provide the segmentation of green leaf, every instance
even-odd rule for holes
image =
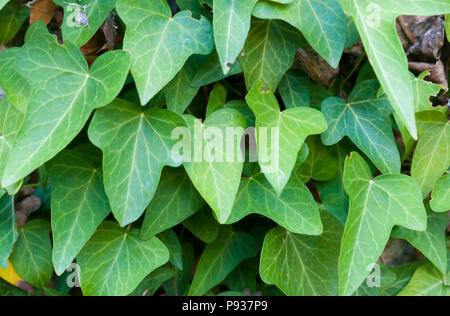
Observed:
[[[226,74],[231,70],[230,65],[234,63],[241,52],[243,48],[250,28],[251,14],[255,5],[258,0],[248,0],[244,1],[240,0],[217,0],[213,2],[214,21],[213,19],[214,32],[214,36],[216,47],[224,74]]]
[[[213,39],[211,23],[205,18],[196,21],[188,10],[180,12],[172,18],[170,8],[166,0],[141,0],[136,2],[127,0],[117,0],[117,11],[127,27],[124,39],[124,49],[131,52],[131,71],[136,83],[142,105],[144,105],[162,89],[165,85],[171,81],[183,66],[189,57],[194,54],[209,55],[213,48]]]
[[[104,54],[97,59],[89,71],[87,62],[78,48],[69,42],[62,46],[57,43],[55,37],[47,33],[32,38],[21,48],[16,58],[16,66],[21,75],[31,82],[34,91],[27,110],[22,127],[17,136],[2,178],[2,186],[8,186],[20,180],[47,161],[68,145],[71,141],[81,130],[94,109],[103,106],[112,101],[122,87],[129,68],[129,55],[122,51],[113,51]]]
[[[140,239],[140,231],[137,229],[126,230],[121,228],[114,222],[104,221],[77,257],[77,262],[80,266],[80,281],[83,294],[87,296],[121,296],[130,294],[149,273],[166,263],[169,259],[169,252],[162,242],[155,237],[146,241]]]
[[[449,14],[445,16],[445,29],[447,37],[447,38],[450,42],[450,14]]]
[[[171,263],[179,270],[183,270],[182,253],[181,243],[176,234],[172,229],[169,229],[159,234],[158,233],[158,238],[163,242],[169,251],[170,256],[169,261]]]
[[[32,88],[31,86],[25,78],[21,76],[16,67],[16,62],[15,64],[16,57],[20,50],[19,48],[14,47],[4,50],[0,55],[0,84],[9,100],[20,112],[25,113],[31,96]]]
[[[450,125],[446,115],[438,110],[427,110],[417,114],[419,137],[419,141],[414,152],[411,169],[411,175],[419,184],[422,190],[422,195],[425,197],[432,189],[437,181],[444,173],[450,165]]]
[[[259,275],[259,258],[255,257],[247,260],[243,262],[227,276],[223,283],[232,291],[239,292],[245,292],[251,294],[256,292],[257,279]]]
[[[0,0],[0,10],[10,1],[8,0]]]
[[[343,52],[346,34],[346,18],[338,0],[295,0],[291,1],[287,4],[279,4],[265,0],[258,3],[253,13],[254,16],[265,19],[280,19],[289,23],[303,33],[308,42],[333,68],[337,68]]]
[[[175,161],[171,151],[176,142],[171,137],[172,132],[175,128],[185,126],[183,119],[177,114],[168,110],[152,109],[144,111],[139,107],[125,100],[117,99],[108,106],[96,112],[89,128],[89,137],[92,142],[103,151],[103,168],[105,189],[110,202],[113,214],[122,227],[138,219],[142,214],[154,195],[164,166],[178,167],[182,161]]]
[[[312,235],[319,235],[323,232],[323,227],[320,219],[319,210],[311,194],[307,188],[296,176],[292,176],[281,195],[278,195],[269,183],[263,174],[255,174],[248,178],[243,178],[239,190],[231,215],[226,223],[233,223],[240,220],[246,216],[253,213],[260,214],[269,218],[293,233]]]
[[[147,276],[139,285],[133,292],[130,296],[153,296],[157,290],[161,287],[163,283],[172,278],[176,275],[176,271],[172,268],[166,267],[160,267]]]
[[[394,282],[380,289],[380,296],[396,296],[408,284],[412,277],[416,269],[424,263],[420,261],[411,263],[400,266],[394,267],[388,267],[389,271],[393,273],[396,277]]]
[[[195,252],[193,246],[189,243],[182,243],[182,249],[183,271],[177,271],[174,279],[164,282],[163,286],[167,293],[171,296],[175,296],[184,295],[189,285],[192,278],[192,274],[195,262],[196,262]]]
[[[48,163],[46,164],[52,183],[51,212],[53,239],[53,264],[57,275],[61,275],[70,265],[83,247],[110,212],[110,208],[103,184],[103,177],[101,167],[95,164],[89,153],[96,150],[90,146],[89,147],[63,151]]]
[[[450,3],[446,0],[401,0],[397,1],[383,0],[340,0],[342,7],[347,14],[353,17],[367,54],[375,72],[388,98],[400,119],[415,140],[417,137],[417,132],[414,115],[414,96],[412,84],[409,79],[408,62],[395,26],[396,18],[400,15],[437,15],[450,13]]]
[[[30,296],[28,293],[17,287],[7,282],[0,278],[0,295],[3,296]]]
[[[383,174],[400,173],[400,156],[394,138],[389,117],[393,110],[385,97],[377,98],[378,82],[374,79],[360,84],[355,88],[346,102],[340,98],[330,97],[323,102],[321,108],[328,122],[329,128],[322,136],[322,140],[325,145],[333,145],[340,141],[344,136],[348,136],[356,146],[365,153]]]
[[[338,291],[338,279],[337,266],[339,255],[340,242],[343,230],[341,224],[331,215],[326,213],[322,213],[322,217],[325,229],[322,235],[315,237],[294,234],[279,227],[273,229],[268,232],[265,238],[261,256],[260,268],[263,281],[269,284],[274,284],[287,295],[294,296],[324,296],[337,295]]]
[[[184,166],[193,184],[205,200],[213,210],[219,222],[224,223],[229,216],[238,190],[243,168],[243,159],[240,146],[240,141],[244,132],[245,124],[245,119],[240,113],[232,109],[223,109],[215,112],[206,119],[203,124],[193,116],[184,116],[186,123],[190,129],[191,141],[191,158],[189,162],[185,162]],[[233,127],[234,133],[228,137],[230,132],[226,130]],[[227,148],[229,139],[232,143],[229,145],[233,145],[232,150]],[[202,142],[201,146],[197,146],[200,141]]]
[[[80,9],[72,4],[73,2],[58,0],[54,0],[55,3],[64,8],[64,17],[61,28],[64,41],[69,41],[80,47],[88,42],[97,31],[104,21],[112,9],[114,9],[116,0],[106,0],[100,1],[82,0],[75,3],[80,6],[89,5],[89,7],[85,11],[89,21],[88,26],[81,25],[75,21],[75,17],[79,13]]]
[[[279,85],[279,92],[286,107],[286,108],[305,107],[310,106],[310,92],[309,81],[307,77],[298,70],[289,70],[284,76],[281,81]]]
[[[396,227],[393,231],[391,237],[394,238],[406,240],[417,249],[435,265],[441,272],[445,274],[447,270],[447,255],[445,234],[447,226],[449,223],[449,217],[447,213],[434,213],[430,211],[428,213],[427,230],[423,232],[412,231],[402,227]]]
[[[344,174],[344,182],[345,190],[350,198],[350,209],[342,240],[341,253],[339,263],[339,294],[348,296],[354,293],[369,273],[368,268],[377,261],[389,239],[392,228],[397,224],[412,230],[425,231],[427,223],[426,212],[420,194],[420,189],[415,181],[408,176],[399,174],[382,176],[372,179],[369,167],[361,156],[356,152],[352,152],[351,157],[346,159]]]
[[[447,172],[444,176],[437,180],[436,185],[435,183],[434,189],[431,195],[430,205],[433,211],[438,212],[447,212],[450,208],[450,177]]]
[[[207,8],[201,4],[201,0],[176,0],[176,2],[178,6],[181,10],[190,10],[195,18],[199,18],[200,16],[204,16],[209,18],[211,15]]]
[[[6,4],[0,5],[0,29],[2,30],[0,34],[0,45],[5,45],[14,37],[21,27],[25,20],[29,17],[30,11],[26,6],[13,2]]]
[[[220,226],[213,216],[209,207],[205,207],[196,213],[183,222],[183,226],[193,233],[194,235],[205,243],[210,243],[216,240],[220,230]]]
[[[262,171],[279,196],[281,194],[289,179],[297,159],[298,153],[304,142],[307,136],[322,133],[327,130],[327,124],[322,114],[316,109],[304,107],[291,108],[281,112],[274,93],[263,84],[255,86],[246,96],[247,102],[256,117],[256,132],[258,147],[258,160]],[[261,134],[264,130],[267,140],[261,139]]]
[[[198,296],[203,295],[212,288],[224,280],[229,273],[243,261],[249,258],[256,256],[257,252],[256,242],[251,235],[243,232],[234,232],[229,225],[223,227],[216,241],[206,246],[198,264],[188,296]]]
[[[0,199],[0,267],[4,269],[8,268],[8,259],[13,249],[14,244],[18,237],[18,230],[16,224],[16,219],[14,207],[14,197],[7,194],[4,194]]]
[[[304,44],[302,38],[301,34],[285,22],[278,20],[266,20],[252,19],[251,28],[244,46],[243,52],[239,58],[239,62],[244,72],[246,84],[249,90],[259,83],[264,83],[273,90],[275,90],[283,76],[292,65],[296,51]]]
[[[51,245],[49,233],[50,227],[49,223],[43,220],[37,219],[36,220],[28,221],[25,226],[19,229],[19,236],[10,259],[14,268],[20,277],[32,285],[39,288],[48,285],[52,276],[53,272],[51,253]]]
[[[183,168],[165,168],[162,173],[158,188],[146,211],[145,219],[142,225],[142,239],[148,239],[163,231],[176,225],[182,222],[201,208],[205,203],[193,185],[187,174]]]
[[[450,287],[445,286],[444,279],[441,272],[431,264],[425,264],[417,269],[408,285],[397,295],[402,296],[450,296]]]

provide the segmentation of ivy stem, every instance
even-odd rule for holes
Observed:
[[[35,183],[31,184],[26,184],[21,187],[23,188],[34,188],[42,186],[44,186],[40,183]],[[48,182],[47,185],[51,184],[52,183]]]

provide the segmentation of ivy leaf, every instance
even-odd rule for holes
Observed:
[[[128,231],[119,227],[116,222],[106,221],[100,225],[96,232],[79,254],[77,258],[77,262],[80,266],[80,281],[83,294],[87,296],[121,296],[130,294],[139,284],[142,280],[154,270],[167,262],[169,258],[169,252],[162,242],[155,237],[146,241],[140,239],[140,231],[137,229],[132,229]]]
[[[165,245],[169,251],[170,256],[169,259],[170,263],[171,263],[179,270],[183,270],[182,251],[181,243],[176,234],[172,229],[169,229],[159,234],[158,237]]]
[[[110,202],[113,214],[122,227],[138,219],[142,214],[154,195],[159,181],[162,169],[166,165],[176,167],[180,165],[181,161],[175,161],[171,151],[176,142],[171,137],[172,132],[175,128],[185,126],[183,119],[177,114],[168,110],[152,109],[146,111],[125,100],[117,99],[108,106],[96,111],[88,132],[90,140],[103,151],[103,165],[105,189]]]
[[[297,70],[289,70],[284,76],[281,81],[279,85],[279,92],[286,107],[286,108],[305,107],[310,106],[310,92],[309,81],[307,77]]]
[[[209,207],[205,207],[193,215],[183,222],[183,226],[187,228],[191,232],[198,238],[205,243],[210,243],[216,240],[220,230],[220,226],[213,216]]]
[[[441,272],[431,264],[425,264],[417,269],[408,285],[400,292],[398,296],[450,296],[450,287],[446,286]]]
[[[184,116],[187,125],[191,132],[191,161],[183,163],[185,168],[193,184],[208,204],[213,210],[219,222],[224,223],[229,216],[238,190],[243,168],[243,159],[240,146],[240,141],[244,132],[245,124],[245,119],[240,113],[232,109],[223,109],[213,113],[202,124],[194,116]],[[233,136],[233,152],[227,152],[225,141],[219,139],[225,135],[228,140],[227,128],[236,128],[236,132]],[[199,137],[202,142],[200,148],[197,144]],[[221,135],[215,133],[220,131]]]
[[[261,255],[260,269],[261,277],[266,284],[274,284],[287,295],[292,296],[326,296],[337,295],[338,291],[338,280],[337,265],[339,254],[340,242],[343,230],[341,224],[331,215],[326,213],[322,213],[322,217],[325,229],[323,234],[317,237],[300,235],[292,233],[280,227],[274,228],[267,233],[264,242]]]
[[[73,138],[79,133],[94,109],[105,105],[113,100],[123,86],[129,67],[129,55],[122,51],[113,51],[102,55],[94,63],[89,71],[86,60],[78,48],[69,42],[62,46],[57,43],[54,36],[48,33],[31,38],[20,50],[16,58],[16,66],[18,70],[33,86],[33,95],[28,106],[21,130],[18,134],[3,175],[2,184],[5,188],[20,180],[47,161],[68,145]]]
[[[10,1],[8,0],[0,0],[0,10]]]
[[[213,22],[214,36],[216,47],[224,74],[228,74],[230,70],[230,65],[234,63],[241,52],[245,43],[250,28],[251,16],[254,6],[258,0],[249,0],[245,1],[237,0],[215,0],[213,4],[214,19]]]
[[[256,132],[258,147],[258,159],[262,171],[279,196],[281,194],[289,179],[297,159],[298,153],[304,142],[307,136],[322,133],[327,130],[327,124],[322,114],[316,109],[304,107],[291,108],[281,112],[274,93],[263,84],[255,86],[247,95],[246,98],[248,104],[256,117]],[[262,128],[267,129],[267,140],[261,142],[260,135]],[[271,161],[267,161],[268,156]]]
[[[166,0],[143,0],[136,2],[125,0],[117,0],[117,11],[127,27],[124,39],[124,49],[131,52],[131,71],[136,83],[142,105],[144,105],[162,89],[165,85],[171,81],[183,66],[189,57],[194,54],[209,55],[214,46],[211,23],[205,18],[196,21],[188,10],[180,12],[172,18],[170,8]]]
[[[263,174],[255,174],[248,178],[243,178],[239,190],[231,215],[226,223],[234,223],[248,215],[254,213],[266,216],[293,233],[312,235],[319,235],[323,232],[323,227],[320,219],[319,210],[311,194],[307,188],[296,176],[293,175],[280,196],[271,186]]]
[[[9,100],[20,112],[25,113],[31,96],[32,88],[25,78],[21,76],[16,67],[15,59],[21,48],[14,47],[4,50],[0,55],[0,84]]]
[[[412,230],[425,231],[427,223],[426,212],[420,194],[420,189],[413,179],[405,175],[398,174],[381,176],[372,180],[369,168],[363,158],[356,152],[352,152],[351,157],[346,159],[344,174],[344,183],[345,189],[350,198],[350,206],[348,218],[343,235],[339,265],[339,291],[341,295],[352,295],[369,273],[368,268],[372,264],[376,263],[389,239],[392,228],[397,224]]]
[[[205,203],[193,185],[187,174],[183,168],[164,168],[157,190],[147,209],[144,221],[141,230],[143,239],[148,239],[157,234],[182,222],[201,208]]]
[[[16,217],[14,207],[14,197],[4,193],[0,200],[0,264],[0,268],[6,269],[8,266],[8,259],[13,249],[14,244],[18,237],[18,230],[16,224]]]
[[[447,173],[437,181],[434,187],[434,189],[431,195],[430,207],[431,207],[433,211],[438,212],[447,212],[450,208],[450,177],[448,173]]]
[[[264,83],[273,90],[275,90],[283,76],[292,65],[296,51],[304,44],[300,33],[285,22],[278,20],[266,20],[252,19],[251,28],[246,41],[242,55],[238,58],[244,72],[246,84],[249,90],[259,83]]]
[[[417,140],[417,131],[414,114],[414,96],[412,84],[409,79],[408,62],[396,30],[395,23],[396,18],[401,15],[438,15],[450,12],[450,3],[445,0],[403,0],[399,1],[381,0],[340,0],[342,7],[347,14],[353,17],[371,64],[388,98],[400,120],[406,127],[412,137]]]
[[[64,41],[69,41],[80,47],[88,42],[96,32],[105,20],[110,11],[114,9],[116,0],[107,0],[90,2],[90,0],[82,0],[76,3],[78,6],[90,5],[86,10],[86,14],[88,18],[89,24],[85,26],[79,24],[74,20],[80,9],[70,4],[66,1],[58,0],[54,0],[55,3],[64,8],[64,18],[61,27]]]
[[[52,276],[53,272],[51,253],[51,245],[49,233],[50,227],[49,223],[43,220],[37,219],[26,222],[25,226],[19,229],[19,235],[10,259],[12,264],[20,277],[32,285],[39,288],[43,287],[48,285]]]
[[[447,213],[438,213],[428,212],[428,219],[427,230],[424,232],[419,232],[406,229],[402,227],[396,227],[393,231],[391,237],[394,238],[406,240],[430,260],[441,272],[445,274],[447,270],[447,260],[446,241],[445,234],[447,226],[449,222],[449,218]]]
[[[231,290],[229,291],[235,291],[243,293],[256,293],[257,279],[259,275],[259,258],[255,257],[247,260],[243,262],[227,276],[223,283],[225,285]]]
[[[346,18],[338,0],[293,0],[286,4],[279,4],[265,0],[258,3],[253,12],[254,16],[264,19],[280,19],[289,23],[303,33],[308,42],[333,68],[337,68],[343,52],[346,34]]]
[[[181,10],[189,10],[192,12],[193,16],[197,18],[201,16],[204,16],[210,18],[211,15],[209,11],[201,4],[201,0],[176,0],[176,2],[178,6]]]
[[[394,138],[389,117],[393,110],[385,97],[377,98],[378,82],[375,80],[368,80],[358,85],[351,94],[347,102],[339,98],[331,97],[323,101],[321,109],[329,124],[329,129],[321,136],[322,140],[325,145],[333,145],[340,141],[344,136],[348,136],[356,146],[365,153],[383,174],[400,173],[400,156]]]
[[[243,261],[249,258],[256,256],[257,252],[256,242],[252,236],[243,232],[234,232],[230,226],[223,226],[216,241],[206,246],[198,264],[188,295],[191,296],[199,296],[203,295],[209,290],[224,280],[228,274],[232,271]]]
[[[145,278],[133,292],[130,296],[153,296],[161,286],[165,282],[170,279],[171,279],[176,275],[176,271],[172,268],[166,267],[163,266],[155,270]]]
[[[417,113],[416,117],[418,122],[419,141],[414,152],[411,169],[411,175],[419,184],[422,190],[422,195],[425,197],[432,189],[437,181],[444,173],[450,165],[450,124],[445,114],[437,110],[428,110]]]
[[[26,21],[30,14],[30,9],[23,5],[14,2],[10,2],[7,4],[3,3],[0,7],[0,28],[2,31],[0,34],[0,45],[5,45],[14,37],[21,27],[24,22]],[[1,9],[3,5],[4,7]]]
[[[182,243],[182,251],[183,271],[176,271],[176,274],[173,280],[166,281],[163,285],[163,287],[170,296],[177,296],[186,294],[186,290],[190,284],[192,277],[192,273],[196,260],[194,248],[191,243]]]
[[[110,208],[103,184],[103,179],[101,167],[95,165],[88,153],[93,151],[91,146],[78,148],[74,150],[66,150],[62,152],[46,164],[52,183],[51,213],[53,238],[53,264],[57,275],[61,275],[70,265],[83,247],[110,212]]]

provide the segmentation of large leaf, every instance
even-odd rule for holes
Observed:
[[[30,11],[27,7],[18,3],[12,1],[6,5],[3,3],[0,7],[3,7],[0,12],[0,30],[2,30],[0,34],[0,45],[5,45],[14,37],[21,27],[25,20],[29,17]]]
[[[291,108],[281,112],[278,103],[274,94],[265,84],[255,86],[247,95],[246,98],[248,104],[256,117],[256,132],[258,147],[258,158],[261,169],[264,174],[279,196],[281,194],[289,179],[297,159],[298,153],[304,142],[307,136],[324,132],[327,128],[327,124],[323,115],[316,109],[304,107]]]
[[[325,116],[328,122],[329,128],[322,136],[322,140],[325,145],[331,145],[340,141],[344,136],[348,136],[356,146],[365,153],[383,174],[400,173],[400,156],[394,139],[389,116],[393,112],[389,102],[385,97],[377,98],[377,91],[379,86],[377,80],[369,80],[360,84],[355,88],[346,102],[340,98],[330,97],[323,102],[321,109]]]
[[[239,190],[231,215],[226,223],[233,223],[252,213],[260,214],[270,218],[289,231],[298,234],[319,235],[323,232],[323,227],[320,219],[319,210],[311,194],[307,188],[295,175],[291,177],[282,194],[279,196],[266,179],[263,174],[255,174],[248,178],[243,178]]]
[[[368,166],[362,157],[357,152],[352,152],[351,157],[346,160],[344,175],[344,183],[345,189],[350,198],[350,205],[348,218],[343,235],[339,265],[339,291],[341,295],[351,295],[359,286],[370,272],[369,267],[377,261],[389,239],[392,228],[396,225],[400,225],[409,229],[422,231],[426,229],[427,221],[426,212],[421,199],[420,190],[416,182],[408,176],[399,174],[381,176],[375,179],[371,179],[371,174]]]
[[[280,19],[289,23],[301,31],[309,43],[333,68],[337,68],[344,48],[346,33],[346,18],[338,0],[293,0],[286,4],[279,4],[272,1],[265,0],[259,2],[254,11],[253,15],[259,18],[268,19]]]
[[[243,52],[239,58],[239,62],[243,69],[247,86],[249,90],[259,83],[264,83],[272,89],[275,90],[283,76],[292,65],[295,53],[303,44],[301,34],[285,22],[277,20],[266,20],[252,19],[251,28],[246,41]]]
[[[84,295],[91,296],[105,295],[108,296],[128,295],[137,287],[142,280],[154,270],[167,262],[169,258],[169,252],[162,242],[155,237],[146,241],[140,240],[140,231],[137,229],[126,230],[121,228],[114,222],[106,221],[105,220],[77,257],[77,262],[80,266],[80,282]]]
[[[250,28],[251,14],[255,5],[258,0],[248,0],[244,1],[240,0],[215,0],[213,4],[214,20],[213,18],[214,36],[216,47],[224,74],[226,74],[231,70],[230,65],[234,63],[241,52],[245,43]]]
[[[408,62],[395,26],[395,20],[400,15],[437,15],[450,13],[450,3],[446,0],[400,0],[396,1],[386,0],[340,0],[342,7],[347,14],[352,16],[359,33],[372,66],[383,88],[401,121],[407,128],[413,138],[417,139],[417,132],[414,114],[414,96],[412,84],[409,79]]]
[[[110,212],[109,203],[104,188],[101,166],[96,165],[89,156],[89,152],[93,151],[91,147],[63,151],[48,163],[46,167],[52,182],[51,212],[53,240],[53,264],[57,274],[61,275],[72,262],[89,239]]]
[[[8,259],[13,249],[13,246],[17,239],[18,235],[18,230],[16,224],[16,219],[14,207],[14,197],[7,194],[4,194],[0,199],[0,268],[6,269],[8,266]]]
[[[338,291],[338,278],[337,267],[339,255],[340,242],[343,230],[341,224],[331,215],[326,213],[322,213],[322,217],[325,229],[322,235],[315,237],[294,234],[279,227],[275,228],[268,232],[265,238],[261,256],[260,268],[263,281],[269,284],[274,284],[287,295],[308,296],[326,296],[337,295]]]
[[[435,185],[431,196],[430,207],[436,212],[445,212],[450,210],[450,177],[448,173],[439,179],[438,180]]]
[[[228,274],[244,260],[256,256],[257,252],[257,246],[253,237],[247,233],[241,232],[234,232],[230,226],[224,226],[221,231],[216,241],[206,246],[198,264],[189,292],[189,296],[198,296],[202,295],[225,279]]]
[[[53,272],[51,253],[51,245],[49,233],[50,226],[48,222],[38,219],[26,222],[25,226],[19,229],[19,236],[10,259],[15,269],[20,277],[32,285],[39,288],[48,285],[52,276]]]
[[[137,1],[117,0],[117,12],[127,26],[124,41],[124,49],[131,52],[131,71],[135,80],[141,102],[144,106],[153,97],[168,83],[173,79],[191,55],[196,54],[208,55],[213,49],[213,39],[211,23],[205,18],[196,21],[188,10],[180,12],[172,18],[170,8],[166,0],[143,0]]]
[[[105,20],[110,11],[115,7],[116,0],[104,0],[100,1],[82,0],[75,3],[81,6],[86,5],[90,5],[86,10],[86,15],[88,18],[88,25],[86,26],[81,25],[75,21],[75,18],[80,11],[80,9],[73,5],[74,2],[59,0],[53,1],[58,5],[64,8],[64,19],[61,26],[64,41],[69,41],[78,46],[79,47],[87,43],[96,32]]]
[[[143,239],[147,239],[182,222],[196,212],[204,205],[204,201],[196,190],[188,176],[183,168],[164,168],[158,188],[146,211],[145,218],[141,230]]]
[[[192,182],[202,196],[213,210],[218,220],[222,223],[226,221],[230,214],[238,190],[243,168],[243,158],[240,146],[240,141],[242,137],[246,123],[244,118],[238,111],[231,109],[223,109],[215,112],[206,119],[203,124],[198,120],[192,116],[185,116],[186,123],[190,129],[191,141],[190,161],[185,163],[184,166]],[[233,134],[230,134],[229,128],[232,128]],[[228,145],[233,145],[230,149]]]
[[[411,175],[419,184],[422,190],[423,196],[426,196],[432,189],[437,181],[444,173],[450,165],[450,124],[445,114],[438,110],[427,110],[417,114],[419,137],[419,141],[414,152],[411,169]]]
[[[172,132],[175,128],[185,126],[183,119],[177,114],[168,110],[152,109],[144,111],[136,105],[124,100],[117,99],[108,106],[96,112],[89,128],[89,138],[97,146],[102,149],[104,155],[103,160],[104,181],[106,192],[109,198],[113,214],[122,226],[129,224],[140,217],[151,200],[155,193],[163,167],[167,166],[178,167],[182,161],[176,161],[171,151],[176,141],[171,138]]]
[[[57,43],[55,36],[46,33],[32,37],[21,49],[16,58],[16,67],[23,76],[30,81],[34,89],[21,130],[18,134],[2,179],[2,186],[8,186],[16,182],[24,177],[53,157],[66,146],[80,131],[94,109],[103,106],[112,101],[122,87],[129,69],[129,55],[122,51],[115,51],[104,54],[97,59],[89,70],[86,60],[78,48],[68,41],[62,46]],[[41,24],[37,22],[32,26]]]

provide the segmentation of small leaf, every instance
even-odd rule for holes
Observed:
[[[434,212],[447,212],[450,208],[450,177],[448,173],[447,173],[437,181],[434,187],[434,189],[431,195],[432,200],[431,198],[430,205]]]
[[[157,290],[161,287],[163,283],[172,278],[176,275],[176,271],[172,268],[166,267],[163,266],[155,270],[145,278],[133,292],[130,296],[153,296]]]
[[[305,107],[310,106],[310,91],[309,82],[308,78],[299,71],[295,70],[289,70],[284,76],[279,85],[279,92],[282,98],[286,108]]]
[[[2,5],[0,2],[0,30],[2,30],[0,34],[0,45],[5,45],[14,37],[28,17],[29,17],[30,11],[27,7],[18,3],[12,1],[7,4],[3,3]]]
[[[13,249],[14,244],[18,237],[18,230],[16,224],[16,219],[14,207],[14,197],[4,194],[0,199],[0,268],[6,269],[8,266],[8,259]]]
[[[445,286],[444,279],[441,272],[431,264],[425,264],[417,269],[408,285],[400,292],[398,296],[450,296],[450,287]]]
[[[126,230],[121,228],[115,222],[105,221],[102,224],[77,257],[77,261],[80,266],[80,281],[83,294],[87,296],[121,296],[130,294],[149,273],[166,263],[169,259],[169,252],[162,242],[155,237],[144,242],[140,238],[140,231],[137,229]]]
[[[172,229],[169,229],[159,234],[158,233],[158,238],[163,242],[169,251],[170,256],[169,261],[171,263],[179,270],[183,270],[182,254],[182,250],[180,242],[177,235],[176,234]]]
[[[216,240],[220,230],[220,226],[213,216],[209,207],[205,207],[193,215],[183,222],[183,226],[193,233],[194,235],[205,243],[210,243]]]

